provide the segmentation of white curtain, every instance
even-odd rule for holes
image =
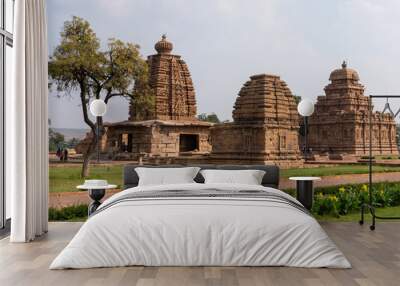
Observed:
[[[7,131],[6,136],[10,136],[6,148],[7,152],[6,163],[9,170],[8,175],[9,184],[7,184],[11,189],[11,233],[10,242],[26,242],[30,241],[46,232],[48,228],[48,113],[47,109],[48,95],[48,75],[47,70],[48,62],[45,0],[16,0],[15,4],[14,57],[15,62],[13,76],[13,94],[9,104],[10,108],[7,113],[6,124]]]

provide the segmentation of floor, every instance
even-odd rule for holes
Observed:
[[[48,270],[48,266],[52,260],[68,242],[80,227],[82,223],[50,223],[49,233],[42,238],[28,244],[10,244],[7,237],[0,241],[0,285],[5,286],[30,285],[66,285],[70,286],[81,285],[133,285],[142,286],[165,285],[169,286],[190,285],[225,285],[230,286],[241,285],[245,286],[250,285],[260,286],[265,285],[383,285],[400,285],[400,222],[379,222],[376,231],[370,231],[368,225],[360,226],[355,223],[322,223],[324,228],[354,266],[351,270],[329,269],[312,269],[277,267],[134,267],[80,270]]]

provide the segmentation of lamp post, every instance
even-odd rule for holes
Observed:
[[[308,122],[308,117],[312,115],[314,111],[314,105],[311,101],[307,99],[303,99],[298,105],[297,109],[300,115],[304,117],[304,128],[305,148],[304,152],[305,160],[307,160],[308,150],[308,142],[307,138],[308,132],[307,128]]]
[[[100,135],[100,120],[102,116],[104,116],[107,110],[106,104],[103,100],[99,99],[96,99],[91,102],[90,107],[90,111],[92,115],[96,117],[96,129],[97,149],[97,163],[101,162],[100,161],[100,141],[99,143]]]

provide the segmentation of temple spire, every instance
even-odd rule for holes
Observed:
[[[156,51],[160,54],[170,54],[173,48],[173,44],[166,39],[166,34],[162,34],[161,40],[156,43],[155,46]]]

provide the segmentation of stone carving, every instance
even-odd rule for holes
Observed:
[[[173,48],[173,44],[167,40],[164,34],[161,40],[156,43],[155,47],[157,54],[149,56],[147,60],[149,68],[149,83],[155,94],[155,109],[154,114],[150,117],[144,119],[146,120],[194,120],[197,113],[196,106],[195,92],[189,70],[184,60],[181,59],[181,56],[171,54]],[[135,110],[136,110],[134,103],[131,103],[130,110],[130,116],[129,120],[136,120]]]
[[[369,98],[364,95],[364,86],[359,83],[359,75],[355,70],[348,68],[346,62],[343,62],[342,67],[333,71],[330,75],[329,80],[331,81],[325,88],[325,96],[319,96],[315,108],[315,112],[309,119],[309,146],[314,154],[345,155],[368,155],[369,141]],[[373,124],[373,136],[372,140],[373,154],[398,154],[396,139],[396,125],[392,116],[388,113],[384,113],[374,112],[372,120]]]
[[[212,147],[211,160],[218,162],[226,162],[247,164],[250,163],[275,163],[281,165],[295,165],[301,163],[298,142],[298,136],[299,126],[295,100],[290,90],[287,86],[285,82],[281,80],[279,76],[262,74],[251,76],[249,81],[244,84],[235,103],[233,113],[234,122],[215,125],[211,129],[211,135]]]
[[[173,44],[167,40],[164,34],[162,39],[155,44],[157,54],[149,56],[147,61],[150,73],[149,83],[154,92],[155,98],[155,109],[152,115],[147,116],[144,120],[138,121],[135,113],[136,107],[131,102],[129,120],[112,124],[108,124],[107,141],[109,157],[119,159],[136,159],[140,157],[153,158],[169,158],[182,156],[208,154],[212,148],[209,141],[209,130],[211,123],[199,121],[196,117],[196,104],[195,93],[190,73],[186,64],[179,55],[172,55]]]

